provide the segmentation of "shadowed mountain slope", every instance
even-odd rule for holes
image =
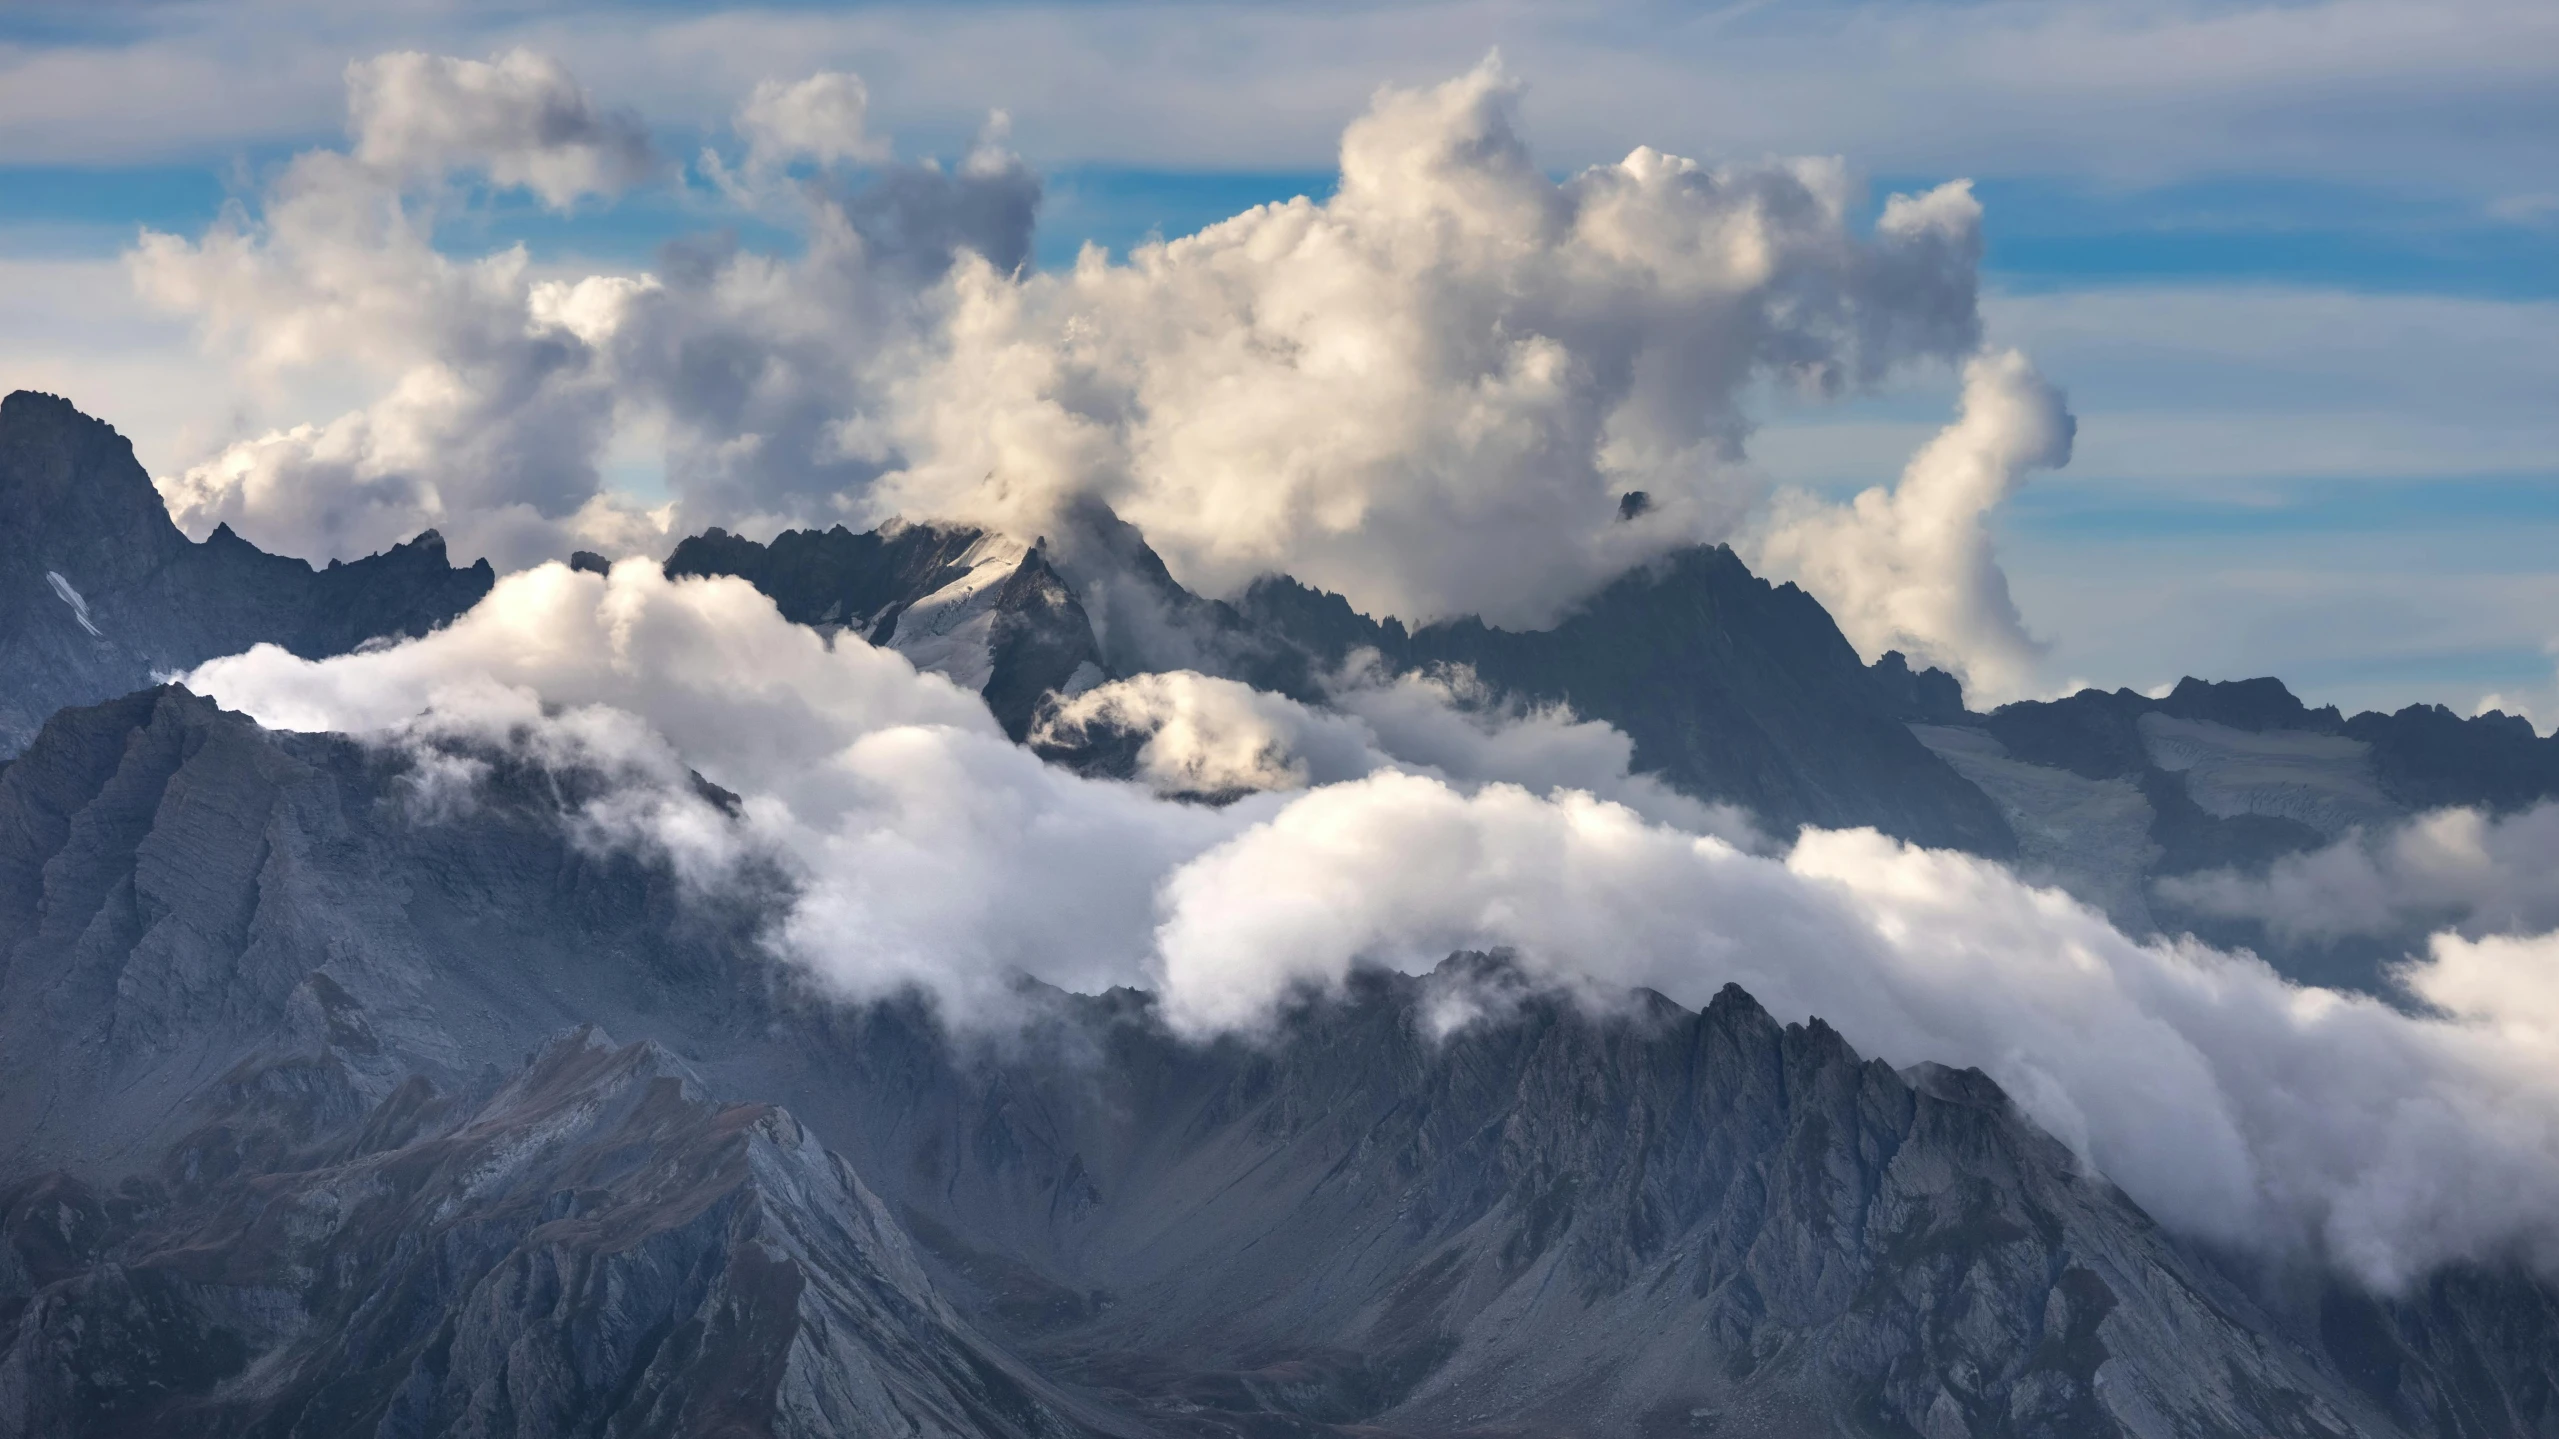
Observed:
[[[1466,667],[1503,694],[1569,704],[1579,714],[1613,723],[1634,741],[1636,763],[1699,797],[1740,803],[1776,826],[1874,827],[1911,841],[2002,857],[2014,853],[2015,841],[1992,803],[1909,734],[1899,711],[1905,700],[1867,668],[1816,600],[1792,584],[1772,585],[1752,574],[1728,546],[1689,548],[1611,583],[1550,630],[1513,633],[1466,618],[1413,630],[1355,615],[1345,601],[1283,579],[1262,580],[1238,604],[1247,619],[1302,646],[1325,668],[1337,667],[1356,648],[1375,648],[1396,668]]]
[[[766,1105],[718,1105],[657,1045],[616,1048],[590,1028],[554,1043],[477,1103],[410,1078],[349,1126],[314,1121],[349,1096],[323,1060],[245,1064],[222,1076],[219,1101],[150,1175],[103,1195],[65,1174],[44,1177],[11,1195],[12,1240],[33,1290],[0,1334],[0,1429],[23,1434],[703,1434],[1022,1436],[1084,1433],[1048,1388],[1003,1359],[941,1301],[907,1239],[854,1175],[787,1114]],[[340,1043],[360,1043],[361,1015],[342,1009]]]

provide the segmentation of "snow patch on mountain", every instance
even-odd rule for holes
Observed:
[[[1003,587],[1029,555],[1029,545],[1007,537],[989,533],[963,553],[960,562],[967,570],[960,578],[922,598],[898,614],[886,646],[901,654],[920,671],[939,673],[970,691],[983,691],[994,673],[993,638]]]
[[[2222,819],[2250,813],[2296,821],[2332,840],[2359,826],[2385,824],[2399,817],[2403,810],[2383,794],[2372,772],[2368,744],[2353,738],[2298,730],[2253,731],[2150,712],[2137,721],[2145,749],[2158,768],[2182,774],[2189,794],[2204,811]]]
[[[2147,934],[2154,928],[2145,888],[2147,871],[2160,852],[2149,836],[2154,812],[2136,784],[2121,778],[2089,779],[2062,768],[2017,760],[1997,738],[1976,728],[1912,723],[1910,733],[1995,800],[2019,839],[2019,872],[2033,882],[2056,884],[2082,901],[2100,909],[2129,934]]]
[[[91,636],[103,638],[103,634],[91,619],[85,598],[66,578],[56,571],[46,570],[46,578],[54,593],[72,609],[78,622]]]

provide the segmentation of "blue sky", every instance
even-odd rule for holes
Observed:
[[[2437,699],[2466,710],[2491,694],[2559,720],[2559,6],[2491,0],[2152,4],[1585,4],[551,6],[402,0],[353,12],[290,0],[18,6],[0,10],[0,383],[56,387],[128,430],[155,470],[197,459],[222,418],[189,333],[130,300],[117,258],[143,227],[194,235],[302,148],[341,142],[346,62],[395,47],[479,56],[522,43],[562,57],[603,100],[645,112],[667,154],[686,156],[756,80],[832,65],[861,72],[900,157],[959,156],[992,108],[1010,114],[1012,144],[1046,176],[1037,263],[1065,265],[1088,239],[1118,250],[1330,184],[1331,144],[1374,87],[1456,74],[1494,46],[1522,79],[1539,160],[1559,173],[1645,144],[1705,159],[1836,152],[1885,192],[1970,176],[1986,209],[1989,326],[2068,388],[2083,431],[2073,466],[2037,480],[2002,515],[2002,555],[2031,628],[2053,642],[2056,673],[2111,685],[2278,672],[2313,699],[2358,707]],[[480,196],[437,232],[458,253],[524,242],[539,263],[644,263],[667,238],[745,222],[666,185],[555,215],[522,196]],[[1953,378],[1925,379],[1836,408],[1769,403],[1754,454],[1775,478],[1840,492],[1886,478],[1949,410]]]

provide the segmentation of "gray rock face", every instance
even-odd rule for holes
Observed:
[[[717,1105],[655,1044],[618,1047],[588,1029],[553,1044],[477,1105],[409,1079],[349,1129],[318,1123],[304,1095],[334,1083],[323,1058],[233,1071],[206,1122],[171,1151],[154,1180],[130,1182],[110,1200],[63,1175],[42,1177],[15,1195],[16,1240],[43,1268],[0,1344],[0,1432],[26,1435],[336,1433],[390,1435],[901,1434],[946,1436],[1067,1434],[1079,1429],[947,1307],[882,1205],[791,1116],[765,1105]]]
[[[1186,1046],[1156,1024],[1146,995],[1049,996],[1041,1023],[999,1046],[952,1040],[910,1005],[844,1010],[807,998],[755,948],[756,896],[688,902],[669,874],[567,842],[551,776],[500,774],[468,814],[411,808],[399,760],[331,737],[275,735],[170,689],[58,717],[0,783],[0,1433],[719,1433],[2323,1435],[2559,1435],[2559,1299],[2520,1271],[2453,1273],[2386,1303],[2311,1276],[2243,1273],[2178,1240],[2026,1123],[1981,1075],[1866,1062],[1826,1028],[1781,1026],[1735,989],[1698,1014],[1644,994],[1607,1016],[1526,991],[1499,960],[1461,957],[1422,979],[1375,977],[1293,1014],[1270,1042]],[[1459,996],[1484,1014],[1446,1032]]]
[[[0,678],[0,758],[21,751],[47,717],[64,706],[97,703],[262,641],[308,657],[342,653],[376,636],[419,634],[449,620],[485,595],[495,580],[486,562],[454,569],[433,530],[385,553],[315,571],[302,561],[266,554],[224,527],[199,545],[179,533],[125,440],[61,399],[22,390],[0,401]]]

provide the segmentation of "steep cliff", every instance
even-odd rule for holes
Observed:
[[[59,398],[20,390],[0,400],[0,678],[0,758],[18,752],[57,708],[106,700],[263,641],[309,657],[343,653],[377,636],[422,634],[475,604],[495,582],[487,563],[451,567],[441,537],[431,530],[386,553],[317,570],[300,560],[265,553],[224,527],[199,544],[180,534],[124,438]]]

